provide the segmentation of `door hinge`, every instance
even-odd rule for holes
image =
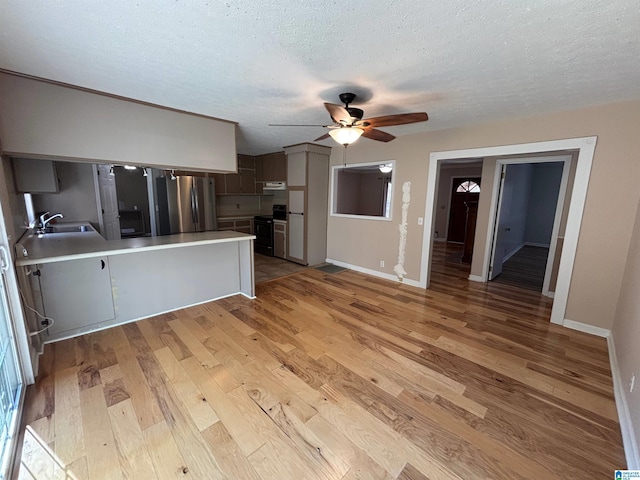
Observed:
[[[41,275],[41,271],[38,269],[34,270],[30,273],[34,276],[40,277]]]
[[[491,265],[489,268],[489,272],[492,272],[492,268]]]

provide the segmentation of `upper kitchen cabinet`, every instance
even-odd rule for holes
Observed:
[[[238,173],[228,174],[215,174],[214,177],[216,181],[216,194],[221,195],[256,195],[256,174],[254,157],[245,155],[238,155]]]
[[[256,179],[257,182],[287,182],[287,158],[284,152],[277,152],[258,156],[255,157]]]
[[[59,184],[55,162],[48,160],[39,160],[31,159],[13,158],[12,162],[16,191],[20,193],[59,193]]]
[[[60,158],[100,164],[141,165],[206,172],[223,171],[231,172],[236,170],[236,123],[126,99],[5,73],[0,73],[0,136],[4,153],[12,157],[37,158]]]

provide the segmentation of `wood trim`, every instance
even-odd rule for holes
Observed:
[[[63,82],[36,76],[10,70],[0,68],[0,73],[3,73],[14,76],[42,82],[98,95],[126,101],[146,106],[157,108],[174,112],[208,119],[238,125],[238,122],[184,110],[161,105],[111,93],[105,92]]]

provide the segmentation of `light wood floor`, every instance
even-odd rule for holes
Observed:
[[[311,269],[257,286],[257,301],[234,297],[47,346],[38,383],[29,389],[24,419],[29,428],[22,458],[36,478],[53,478],[54,470],[85,479],[219,478],[238,479],[595,479],[612,478],[614,469],[625,467],[605,340],[548,324],[551,302],[537,293],[502,285],[467,282],[468,265],[447,265],[443,259],[452,252],[436,245],[432,288],[426,291],[348,271],[332,275]],[[47,453],[60,459],[58,466],[46,461]],[[23,465],[20,478],[32,478]]]

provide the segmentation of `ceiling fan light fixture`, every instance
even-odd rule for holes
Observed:
[[[389,173],[391,172],[393,168],[392,164],[388,163],[390,164],[384,164],[379,166],[379,171],[382,173]]]
[[[345,146],[345,147],[357,141],[360,136],[364,133],[363,129],[355,127],[346,126],[344,127],[331,129],[328,134],[338,143]]]

